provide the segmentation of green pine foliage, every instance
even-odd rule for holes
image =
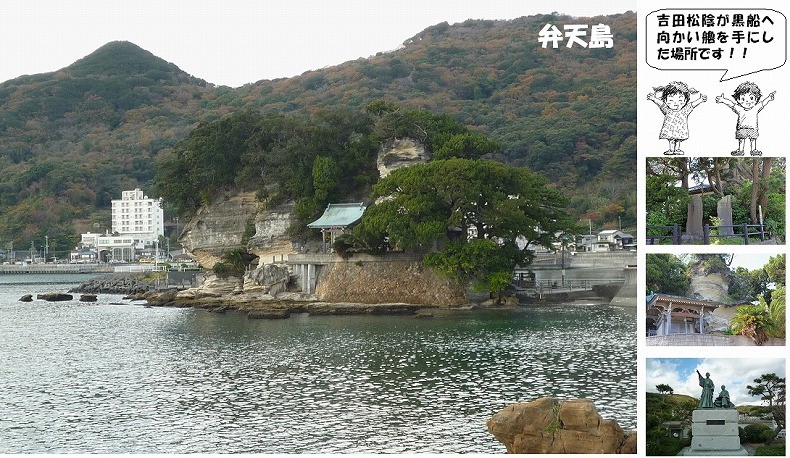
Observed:
[[[437,251],[426,255],[424,262],[463,285],[470,283],[480,289],[500,294],[509,282],[512,271],[516,265],[529,263],[528,254],[517,247],[517,238],[524,237],[527,244],[537,244],[549,247],[559,232],[572,232],[576,229],[565,209],[568,200],[557,190],[548,186],[546,178],[523,167],[514,167],[492,161],[453,158],[397,169],[373,187],[372,199],[376,202],[368,208],[359,225],[354,229],[352,241],[360,243],[358,250],[378,251],[392,249],[426,252],[435,248],[437,243],[448,242]],[[475,236],[469,241],[467,231],[474,228]]]

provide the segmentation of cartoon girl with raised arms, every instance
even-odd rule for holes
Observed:
[[[655,103],[664,115],[664,119],[659,138],[668,140],[669,149],[662,154],[666,155],[683,155],[684,153],[679,147],[681,142],[689,138],[688,116],[697,106],[707,100],[707,96],[703,95],[683,82],[674,81],[662,87],[654,87],[652,92],[648,94],[647,99]],[[700,94],[692,101],[692,94]]]
[[[757,149],[756,140],[759,135],[758,126],[758,114],[770,101],[774,100],[775,95],[775,91],[770,93],[761,103],[762,95],[760,89],[755,83],[749,82],[744,82],[737,87],[733,95],[734,100],[727,98],[723,93],[715,98],[716,102],[725,104],[738,116],[735,136],[738,141],[738,149],[731,152],[731,156],[743,156],[745,153],[746,138],[750,140],[750,154],[753,156],[761,156],[762,152]]]

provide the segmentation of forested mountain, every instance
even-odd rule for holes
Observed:
[[[626,14],[583,19],[544,14],[507,21],[469,21],[452,25],[442,22],[405,41],[403,48],[285,79],[265,80],[238,88],[218,87],[194,77],[131,43],[113,42],[57,72],[20,77],[0,85],[0,242],[24,244],[49,236],[60,251],[71,247],[78,232],[109,226],[109,202],[123,190],[138,187],[153,195],[152,181],[157,157],[186,137],[196,127],[238,111],[311,116],[322,109],[361,109],[376,99],[392,100],[405,107],[446,114],[501,145],[500,151],[486,156],[514,165],[524,165],[544,174],[571,197],[570,211],[599,225],[622,218],[624,226],[635,222],[636,94],[636,15]],[[546,22],[561,26],[568,23],[609,24],[615,39],[613,49],[566,48],[542,49],[536,35]]]

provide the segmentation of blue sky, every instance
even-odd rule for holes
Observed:
[[[748,404],[761,405],[762,401],[758,398],[749,395],[747,391],[747,385],[754,384],[754,379],[766,373],[775,373],[782,377],[786,376],[785,362],[784,358],[647,358],[645,376],[646,384],[645,388],[647,392],[657,392],[655,386],[662,383],[670,385],[676,394],[684,394],[695,397],[699,397],[701,389],[698,384],[697,369],[704,376],[707,371],[717,387],[714,394],[718,394],[721,385],[725,385],[731,397],[733,403],[737,405]]]

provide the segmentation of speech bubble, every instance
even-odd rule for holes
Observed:
[[[733,9],[698,8],[694,9],[664,9],[651,12],[646,18],[645,36],[647,64],[659,70],[691,70],[724,71],[720,82],[762,71],[775,69],[784,65],[787,58],[787,18],[780,12],[770,9],[753,8]]]

